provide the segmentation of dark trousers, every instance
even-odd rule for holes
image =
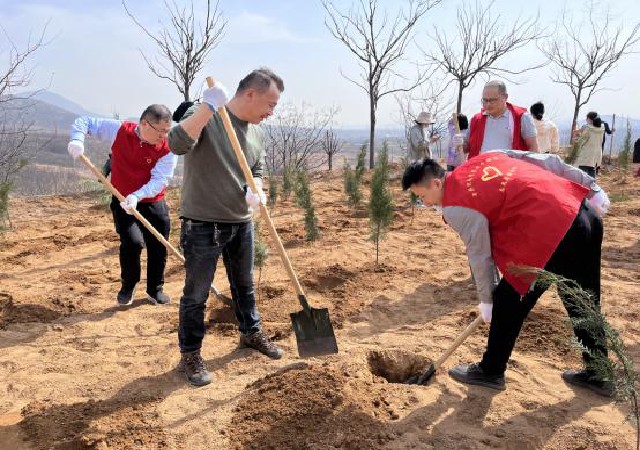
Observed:
[[[120,259],[122,288],[131,291],[140,280],[141,272],[140,258],[142,249],[146,244],[147,252],[147,293],[152,296],[163,290],[165,269],[167,257],[167,251],[164,245],[133,216],[128,214],[121,208],[119,199],[113,197],[110,207],[112,212],[116,231],[120,237],[120,248],[119,255]],[[170,232],[170,224],[169,211],[165,200],[154,202],[137,203],[137,211],[167,240]]]
[[[585,166],[579,166],[579,169],[583,171],[593,178],[595,179],[596,177],[596,171],[595,167]]]
[[[602,221],[591,207],[584,201],[575,220],[546,265],[545,270],[575,281],[585,290],[590,291],[596,307],[600,309],[600,292],[601,246],[603,234]],[[494,291],[493,296],[494,303],[487,347],[480,365],[486,374],[496,375],[504,373],[512,351],[524,321],[529,312],[546,289],[538,286],[521,298],[512,286],[503,278]],[[574,334],[584,346],[595,354],[607,355],[603,329],[596,331],[595,335],[574,327]],[[570,318],[580,318],[580,313],[569,298],[560,292],[561,299]],[[587,352],[583,352],[583,358],[588,367],[591,357]]]
[[[206,331],[204,319],[206,304],[220,254],[221,255],[227,272],[236,316],[241,334],[251,334],[260,330],[260,317],[256,308],[253,279],[254,248],[253,235],[253,222],[232,224],[204,222],[197,222],[186,219],[182,221],[181,242],[184,251],[186,276],[183,294],[180,300],[178,337],[181,352],[190,352],[200,349]]]

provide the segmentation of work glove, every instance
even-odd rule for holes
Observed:
[[[453,137],[453,142],[455,146],[460,146],[464,145],[464,135],[461,133],[455,133]]]
[[[216,111],[219,107],[225,105],[228,101],[228,95],[226,89],[221,83],[217,82],[213,87],[207,89],[203,92],[202,99],[203,103],[207,104],[212,111]]]
[[[129,194],[125,199],[125,201],[120,203],[120,206],[124,209],[127,214],[133,214],[132,211],[136,209],[137,204],[139,200],[137,196],[133,194]]]
[[[84,154],[84,143],[78,140],[71,140],[68,144],[68,153],[75,159]]]
[[[602,217],[607,214],[610,207],[610,201],[607,194],[604,190],[600,189],[589,199],[589,203],[594,207],[598,216]]]
[[[245,195],[245,199],[251,208],[255,210],[258,209],[260,204],[266,204],[266,196],[262,188],[263,188],[262,179],[260,178],[254,178],[254,181],[258,190],[258,193],[254,193],[248,185],[247,186]]]
[[[486,323],[490,323],[492,318],[492,312],[493,304],[485,303],[480,303],[478,306],[480,314],[485,324]]]

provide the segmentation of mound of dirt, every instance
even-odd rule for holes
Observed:
[[[231,443],[234,449],[258,450],[305,449],[329,449],[334,448],[360,450],[369,449],[380,449],[395,437],[394,431],[377,420],[370,411],[374,401],[373,397],[355,397],[352,391],[344,387],[351,381],[345,374],[328,367],[309,366],[303,363],[268,376],[248,386],[246,394],[236,408],[236,413],[232,420],[231,433]]]

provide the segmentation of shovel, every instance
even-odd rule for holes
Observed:
[[[131,212],[134,217],[143,224],[144,227],[150,232],[172,253],[180,259],[184,265],[185,260],[184,256],[174,247],[135,209],[132,209]],[[79,158],[98,179],[119,201],[124,202],[125,198],[90,161],[83,153]],[[217,298],[225,304],[230,305],[232,300],[225,296],[212,284],[211,286],[211,290]]]
[[[313,308],[309,305],[302,287],[299,282],[265,205],[260,203],[260,212],[268,227],[277,250],[295,288],[298,299],[304,310],[290,314],[296,338],[299,356],[303,358],[333,354],[338,352],[336,339],[327,308]],[[247,183],[253,192],[258,192],[251,172],[229,117],[225,106],[220,106],[218,111]],[[209,87],[214,85],[214,79],[208,76],[206,80]]]
[[[406,384],[417,384],[422,385],[427,383],[433,376],[437,370],[448,358],[479,326],[483,321],[482,317],[480,315],[470,324],[467,327],[456,339],[453,343],[435,363],[431,363],[421,375],[410,377],[406,382]]]

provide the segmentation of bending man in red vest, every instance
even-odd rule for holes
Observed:
[[[508,96],[506,86],[502,81],[494,80],[488,82],[484,87],[481,100],[483,109],[471,119],[467,143],[462,134],[455,134],[454,139],[454,145],[462,145],[469,159],[487,151],[499,149],[505,149],[526,150],[538,152],[535,122],[526,109],[507,102]]]
[[[534,284],[534,277],[515,273],[513,267],[541,268],[577,282],[582,288],[591,292],[595,308],[600,308],[600,275],[603,228],[600,216],[607,211],[609,203],[605,192],[585,173],[562,162],[556,155],[508,150],[501,150],[479,155],[445,176],[445,171],[435,161],[428,159],[413,164],[406,169],[402,182],[404,190],[410,189],[428,205],[441,205],[444,219],[460,236],[465,243],[470,266],[476,281],[481,317],[491,324],[486,350],[480,363],[458,366],[448,372],[453,378],[464,383],[484,386],[501,390],[505,389],[504,375],[508,361],[525,318],[545,289]],[[586,387],[602,395],[612,395],[613,389],[610,381],[599,379],[589,367],[594,355],[607,357],[603,329],[593,334],[574,328],[575,335],[589,351],[582,354],[588,369],[563,372],[565,382]],[[570,317],[576,317],[580,314],[572,304],[572,300],[561,293],[561,298]],[[498,279],[496,268],[502,273],[503,279]]]
[[[111,208],[116,230],[120,237],[121,288],[117,295],[117,304],[122,305],[131,305],[136,284],[140,281],[140,254],[145,243],[148,255],[147,274],[147,292],[149,300],[157,304],[167,304],[170,300],[163,290],[167,252],[165,247],[131,215],[131,209],[136,209],[161,234],[168,240],[170,229],[169,210],[164,200],[165,190],[176,166],[177,157],[170,152],[166,138],[171,126],[171,112],[166,106],[155,104],[147,107],[141,116],[139,124],[124,121],[86,117],[77,118],[72,127],[68,151],[75,158],[84,153],[84,140],[87,133],[100,140],[111,143],[111,183],[126,199],[121,204],[116,197],[112,197]]]

